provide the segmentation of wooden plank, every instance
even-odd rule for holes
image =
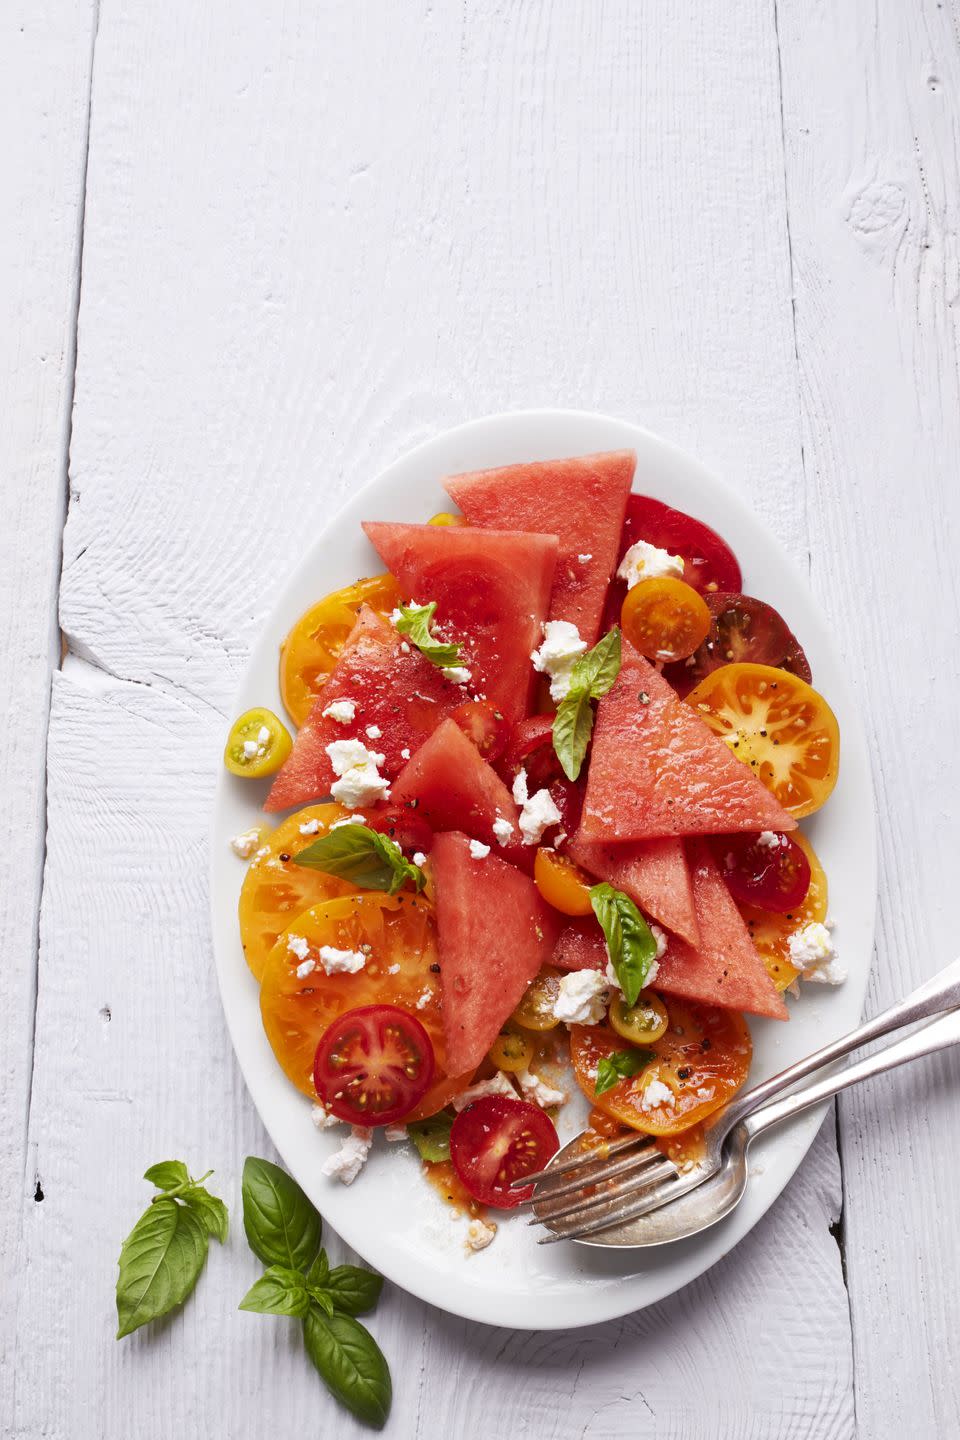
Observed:
[[[38,1177],[25,1149],[33,1044],[38,912],[44,845],[44,766],[51,673],[60,658],[56,613],[62,526],[66,502],[66,457],[74,358],[74,327],[79,276],[79,240],[94,11],[92,0],[14,0],[0,8],[0,132],[7,138],[0,150],[0,193],[4,202],[0,233],[0,686],[6,719],[0,730],[0,832],[5,838],[4,884],[0,888],[0,1121],[4,1160],[0,1173],[0,1294],[14,1295],[18,1235],[25,1206],[32,1206]],[[8,1303],[0,1316],[0,1427],[5,1431],[6,1401],[11,1392],[15,1309]]]
[[[780,3],[786,144],[810,534],[811,580],[830,613],[847,617],[841,636],[871,730],[880,816],[881,892],[877,957],[869,1004],[876,1011],[956,954],[955,873],[951,820],[960,805],[960,765],[952,738],[956,733],[958,600],[960,389],[958,374],[960,64],[956,6],[888,1],[827,9],[804,0]],[[863,1435],[944,1436],[960,1432],[960,1389],[954,1369],[941,1361],[954,1347],[958,1316],[954,1191],[958,1158],[945,1138],[954,1132],[960,1062],[948,1055],[846,1096],[840,1111],[845,1184],[844,1233],[856,1360],[858,1421]]]

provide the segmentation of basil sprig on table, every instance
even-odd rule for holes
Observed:
[[[240,1303],[240,1309],[301,1319],[305,1350],[333,1396],[360,1419],[378,1428],[386,1422],[391,1403],[392,1385],[386,1360],[370,1333],[354,1317],[375,1307],[384,1282],[378,1274],[347,1264],[332,1268],[321,1245],[322,1219],[303,1191],[287,1173],[267,1160],[248,1156],[244,1166],[242,1187],[244,1228],[251,1249],[267,1268]]]
[[[206,1259],[210,1235],[225,1243],[228,1231],[228,1213],[225,1203],[202,1186],[212,1171],[193,1181],[184,1162],[172,1160],[155,1163],[143,1175],[159,1190],[122,1244],[116,1290],[118,1321],[117,1339],[123,1338],[141,1326],[164,1315],[183,1303],[195,1287]]]
[[[654,1057],[654,1051],[635,1048],[630,1050],[617,1051],[603,1057],[598,1061],[594,1092],[597,1097],[610,1089],[622,1079],[634,1076]]]
[[[657,954],[657,942],[645,920],[632,900],[625,894],[605,882],[591,887],[589,894],[593,910],[603,930],[610,960],[627,1005],[632,1007],[637,1001]]]
[[[568,692],[559,704],[553,726],[553,741],[555,752],[567,777],[572,781],[578,779],[592,732],[594,720],[593,702],[609,692],[617,678],[621,663],[621,637],[619,629],[614,627],[598,643],[579,658],[572,667]]]
[[[394,895],[409,879],[420,892],[425,886],[426,878],[422,869],[406,859],[399,845],[388,837],[362,824],[350,823],[336,826],[294,856],[294,863],[348,880],[360,888],[385,891]]]
[[[395,621],[395,627],[399,633],[406,636],[429,661],[441,668],[456,666],[459,660],[460,644],[442,642],[432,635],[430,628],[437,608],[436,601],[422,606],[398,606],[399,616]]]

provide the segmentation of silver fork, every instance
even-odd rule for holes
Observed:
[[[650,1136],[638,1133],[589,1150],[583,1147],[585,1131],[562,1149],[546,1169],[514,1183],[518,1186],[535,1184],[534,1196],[524,1205],[534,1211],[530,1224],[545,1224],[552,1232],[538,1240],[543,1245],[563,1239],[585,1239],[622,1226],[675,1201],[710,1182],[710,1193],[696,1210],[690,1204],[676,1208],[676,1223],[672,1227],[673,1208],[647,1238],[610,1239],[596,1243],[631,1245],[657,1243],[694,1233],[728,1214],[747,1188],[746,1152],[750,1143],[764,1130],[862,1080],[924,1055],[960,1042],[960,1014],[948,1015],[841,1072],[836,1072],[777,1103],[767,1104],[804,1078],[883,1035],[960,1007],[960,958],[896,1004],[847,1035],[827,1045],[733,1100],[706,1133],[704,1158],[689,1171],[682,1171],[658,1150]]]

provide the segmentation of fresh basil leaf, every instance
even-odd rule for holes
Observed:
[[[570,688],[585,691],[592,699],[598,699],[609,692],[616,680],[621,666],[621,634],[619,628],[614,627],[594,646],[577,659],[572,668]]]
[[[423,870],[405,858],[401,849],[393,840],[361,824],[337,826],[295,855],[293,863],[349,880],[360,888],[396,893],[409,879],[420,892],[427,882]]]
[[[322,1291],[332,1298],[334,1306],[338,1311],[355,1316],[372,1310],[378,1301],[383,1285],[383,1277],[369,1270],[349,1265],[342,1265],[332,1269]]]
[[[190,1184],[190,1178],[186,1165],[180,1160],[171,1160],[156,1163],[147,1169],[143,1178],[153,1184],[161,1191],[168,1191]]]
[[[460,645],[440,641],[431,634],[430,627],[437,608],[435,601],[423,606],[399,606],[399,618],[394,622],[398,633],[407,636],[426,658],[439,667],[450,667],[459,664]]]
[[[406,1127],[408,1136],[413,1142],[422,1160],[431,1163],[437,1163],[450,1159],[450,1133],[454,1118],[453,1114],[448,1111],[442,1111],[427,1119],[408,1123]]]
[[[227,1207],[221,1199],[211,1194],[198,1183],[193,1183],[185,1188],[180,1194],[181,1200],[194,1211],[209,1234],[223,1243],[227,1241],[229,1224]]]
[[[308,1288],[311,1301],[320,1307],[326,1316],[332,1316],[335,1312],[335,1306],[333,1298],[326,1290],[312,1286]]]
[[[589,892],[593,910],[604,932],[609,957],[628,1007],[636,1003],[657,953],[656,941],[649,927],[632,900],[626,894],[605,883],[592,886]]]
[[[631,1077],[639,1072],[653,1057],[653,1051],[635,1048],[631,1050],[618,1051],[603,1057],[598,1061],[594,1093],[597,1097],[611,1088],[622,1079]]]
[[[325,1250],[321,1249],[306,1273],[306,1281],[309,1286],[321,1286],[325,1285],[330,1272],[329,1262]]]
[[[372,1336],[357,1320],[346,1314],[326,1315],[314,1304],[303,1320],[304,1340],[308,1355],[330,1391],[345,1407],[361,1420],[377,1428],[383,1428],[389,1413],[392,1395],[392,1385],[386,1360]]]
[[[321,1242],[322,1224],[320,1215],[296,1182],[281,1168],[262,1158],[248,1156],[244,1164],[242,1185],[244,1229],[251,1249],[267,1265],[278,1265],[305,1272],[316,1256]]]
[[[116,1298],[119,1325],[116,1338],[122,1338],[146,1323],[165,1315],[182,1303],[193,1290],[206,1259],[209,1241],[202,1223],[189,1207],[181,1205],[174,1199],[162,1196],[145,1211],[123,1243],[120,1254]]]
[[[594,717],[592,705],[588,691],[572,687],[559,703],[553,726],[553,743],[555,752],[568,779],[574,781],[579,777],[593,728]]]
[[[245,1295],[238,1308],[256,1313],[289,1316],[303,1318],[309,1310],[310,1300],[304,1276],[301,1271],[280,1266],[270,1266]]]

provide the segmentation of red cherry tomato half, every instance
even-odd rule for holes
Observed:
[[[764,831],[764,836],[746,833],[720,837],[715,842],[716,853],[730,893],[736,901],[779,913],[791,912],[802,903],[810,886],[811,866],[802,848],[787,834]]]
[[[314,1082],[317,1096],[330,1112],[347,1123],[364,1126],[383,1126],[400,1120],[413,1111],[430,1086],[434,1071],[434,1051],[425,1027],[410,1013],[392,1005],[374,1005],[351,1010],[340,1015],[325,1031],[317,1047],[314,1064]]]
[[[409,856],[418,853],[429,854],[432,848],[433,832],[428,823],[408,806],[389,806],[382,810],[371,814],[367,821],[369,828],[387,836],[398,844],[405,854]]]
[[[766,602],[746,595],[721,593],[704,595],[713,622],[704,641],[689,658],[666,666],[663,673],[680,695],[684,696],[707,675],[727,664],[739,662],[766,664],[783,669],[810,683],[812,674],[803,649],[778,612]]]
[[[503,1096],[485,1096],[465,1108],[454,1121],[450,1136],[451,1161],[458,1176],[471,1195],[482,1203],[508,1209],[531,1197],[534,1186],[510,1189],[511,1182],[543,1169],[559,1148],[557,1132],[549,1117],[535,1105]]]
[[[565,778],[562,768],[553,746],[553,714],[533,716],[518,722],[514,727],[509,742],[497,768],[509,788],[520,769],[526,769],[529,793],[550,787],[553,782]]]
[[[451,718],[471,741],[484,759],[491,763],[502,755],[507,745],[511,728],[509,723],[499,708],[490,701],[472,700],[461,705],[452,712]]]

